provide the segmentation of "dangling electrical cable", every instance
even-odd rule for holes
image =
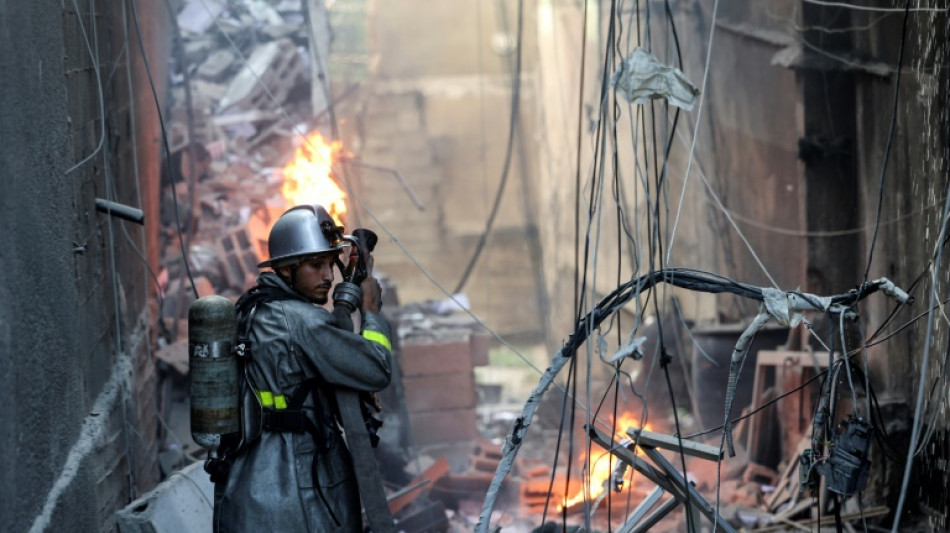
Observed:
[[[868,258],[863,280],[867,281],[871,266],[881,220],[886,172],[893,138],[895,134],[898,111],[899,93],[908,23],[910,6],[910,0],[905,0],[905,5],[898,56],[893,95],[890,126],[885,146],[881,168],[879,182],[878,198],[874,229],[869,247]]]
[[[104,115],[105,115],[105,104],[99,65],[98,58],[94,53],[83,23],[77,0],[73,0],[74,9],[76,10],[76,17],[80,27],[97,79],[97,91],[100,114],[100,132],[99,141],[94,151],[72,166],[65,171],[63,175],[67,175],[79,168],[87,162],[93,159],[102,149],[104,145],[106,135]]]
[[[850,390],[852,397],[852,409],[857,413],[858,404],[851,372],[851,364],[847,354],[848,353],[845,335],[844,318],[845,312],[841,312],[839,315],[839,332],[841,339],[841,355],[845,368]],[[868,410],[868,416],[870,420],[870,413]]]
[[[165,160],[170,176],[175,175],[171,165],[171,153],[159,98],[158,97],[146,52],[139,23],[136,5],[136,0],[128,0],[130,5],[140,51],[146,71],[154,101],[161,132],[162,144],[165,150]],[[188,255],[183,238],[178,206],[177,190],[172,183],[174,210],[177,232],[182,254],[183,266],[190,282],[192,291],[195,298],[199,298],[195,281],[191,272]]]
[[[508,141],[506,147],[506,153],[499,185],[484,229],[479,238],[472,256],[466,266],[460,279],[453,292],[458,293],[463,290],[481,253],[484,248],[498,213],[505,188],[510,172],[515,135],[519,122],[521,90],[522,53],[523,45],[523,0],[518,0],[515,61],[512,77],[512,90],[509,121]]]
[[[928,316],[923,357],[921,364],[920,377],[918,381],[918,391],[908,451],[898,503],[892,528],[892,533],[897,533],[906,496],[914,458],[921,451],[917,448],[920,429],[920,419],[927,373],[929,366],[930,351],[934,328],[935,316],[933,312],[937,289],[935,273],[929,292],[929,306],[930,312]],[[939,272],[944,248],[944,240],[948,234],[948,226],[950,226],[950,180],[947,180],[948,185],[946,193],[944,213],[941,222],[941,228],[937,240],[936,256],[932,270],[933,273]]]
[[[607,160],[607,145],[609,132],[613,132],[613,146],[616,146],[616,128],[609,122],[612,114],[608,112],[610,100],[609,79],[616,37],[616,0],[611,0],[609,11],[610,15],[603,62],[594,161],[594,168],[592,173],[591,196],[587,235],[585,242],[584,285],[586,288],[588,256],[591,260],[591,287],[590,296],[592,300],[596,289],[599,271],[598,265],[601,236],[601,224],[603,216],[603,195],[606,184]],[[587,404],[591,405],[593,350],[593,343],[587,343],[586,348],[586,384]],[[584,477],[585,530],[590,530],[590,502],[588,497],[591,461],[585,461]],[[592,442],[589,434],[585,433],[586,455],[592,458]],[[597,214],[596,227],[593,239],[593,250],[590,252],[591,232],[595,212]],[[590,413],[588,410],[584,427],[591,427]],[[594,326],[590,323],[587,337],[592,337]],[[586,290],[581,293],[587,294]]]

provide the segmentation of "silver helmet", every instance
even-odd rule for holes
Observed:
[[[259,264],[259,268],[269,267],[274,268],[295,263],[305,257],[328,252],[340,251],[342,247],[339,238],[343,233],[343,228],[337,225],[325,208],[319,205],[300,205],[287,210],[276,222],[271,230],[268,241],[270,259]]]

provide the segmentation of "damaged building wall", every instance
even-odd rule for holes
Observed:
[[[797,286],[822,294],[847,291],[863,281],[874,230],[885,150],[894,118],[895,128],[883,185],[880,225],[868,278],[887,277],[904,288],[912,287],[935,254],[947,184],[946,128],[947,124],[946,76],[939,74],[947,58],[947,15],[939,10],[910,11],[907,30],[903,31],[904,12],[855,10],[803,1],[721,5],[717,18],[706,105],[712,135],[699,138],[697,160],[715,168],[731,212],[766,267],[784,289]],[[928,321],[919,319],[908,330],[869,351],[872,381],[896,449],[906,447],[917,394],[922,383],[941,389],[939,378],[948,341],[946,329],[938,326],[931,341],[931,364],[924,380],[920,377]],[[917,458],[907,503],[911,510],[929,512],[938,527],[946,527],[947,503],[926,485],[939,486],[946,477],[947,419],[939,396],[925,395],[923,415],[934,414],[934,437]],[[894,512],[904,469],[903,462],[886,458],[878,447],[868,497],[882,497]],[[733,278],[767,285],[742,243],[731,237],[721,250],[718,270]],[[859,307],[867,334],[875,332],[894,310],[891,301],[871,297]],[[900,313],[887,332],[927,310],[928,279],[915,287],[916,305]],[[692,23],[701,30],[712,15],[708,9],[683,13],[688,29]],[[896,111],[892,106],[903,32],[904,36],[901,85]],[[945,288],[949,271],[944,264],[936,273],[940,286]],[[749,316],[749,306],[736,316]],[[847,342],[859,343],[856,335]]]
[[[149,284],[144,262],[132,247],[145,248],[143,228],[96,212],[96,197],[146,207],[157,192],[158,153],[156,117],[141,66],[127,67],[141,60],[133,33],[128,48],[125,2],[72,3],[18,2],[0,5],[0,72],[0,100],[0,136],[5,144],[0,159],[3,235],[0,250],[6,277],[0,288],[0,385],[9,399],[0,408],[0,515],[9,530],[112,530],[114,511],[157,483],[154,367],[147,355],[147,292]],[[147,22],[143,39],[153,52],[164,17],[159,5],[140,4],[139,17]],[[159,80],[164,73],[163,60],[151,65]]]
[[[374,70],[362,89],[359,117],[360,156],[365,163],[398,169],[426,207],[419,211],[399,183],[390,174],[361,170],[364,202],[448,292],[456,288],[484,230],[501,179],[509,132],[517,16],[516,3],[482,3],[469,5],[463,13],[450,3],[402,2],[398,8],[378,2],[370,14],[368,36],[374,59]],[[520,110],[508,178],[488,243],[463,290],[471,301],[473,310],[499,333],[531,342],[541,340],[544,297],[536,273],[540,266],[536,247],[531,186],[538,171],[533,125],[536,121],[537,96],[533,77],[534,47],[524,46],[519,99]],[[377,268],[398,280],[401,301],[445,298],[402,251],[384,240],[376,251]],[[524,43],[533,43],[533,18],[524,17]],[[533,2],[526,2],[526,14]]]
[[[684,55],[684,71],[697,86],[702,82],[711,27],[715,31],[701,124],[672,263],[711,270],[741,281],[766,286],[772,284],[702,186],[698,173],[704,173],[776,283],[784,289],[799,287],[822,294],[847,291],[862,282],[876,219],[881,170],[891,125],[894,89],[904,16],[900,10],[859,10],[804,1],[722,3],[713,23],[712,3],[671,3]],[[947,80],[947,12],[923,7],[909,11],[895,130],[886,171],[880,229],[868,278],[885,276],[906,289],[924,276],[914,290],[918,303],[902,312],[884,331],[891,331],[927,310],[928,281],[926,267],[936,251],[947,184]],[[547,283],[555,313],[572,310],[575,250],[554,247],[560,236],[574,234],[573,214],[580,201],[583,215],[588,197],[578,197],[562,178],[575,170],[577,117],[591,124],[591,110],[576,110],[578,81],[562,83],[564,70],[579,68],[584,6],[542,1],[538,14],[545,161],[549,166],[542,175],[542,219],[560,212],[556,225],[541,228],[546,262],[550,267]],[[923,426],[932,425],[933,437],[918,457],[907,505],[930,513],[938,527],[946,527],[947,505],[942,490],[931,490],[945,480],[948,449],[946,403],[941,393],[947,343],[946,323],[938,317],[931,343],[929,370],[921,380],[927,320],[922,318],[888,342],[871,348],[872,382],[898,446],[906,446],[918,392],[924,383]],[[744,320],[754,314],[756,304],[728,296],[705,297],[705,304],[682,306],[693,319]],[[886,497],[893,513],[905,465],[877,456],[869,494]],[[687,142],[675,140],[671,156],[671,205],[675,207],[697,111],[684,114],[678,127]],[[661,3],[652,3],[654,54],[671,65],[676,63]],[[893,310],[892,301],[871,297],[859,307],[866,333],[875,332]],[[602,61],[606,24],[589,24],[587,63]],[[581,179],[588,179],[593,143],[581,143]],[[601,72],[588,72],[584,102],[593,101]],[[945,261],[936,272],[942,301],[950,269]],[[556,332],[571,324],[571,314],[554,319]],[[601,264],[618,260],[607,252]],[[858,343],[857,331],[847,342]]]
[[[653,147],[653,139],[671,140],[667,193],[660,202],[663,240],[676,236],[669,264],[711,270],[745,282],[761,285],[771,284],[703,183],[705,178],[779,286],[799,287],[804,279],[804,241],[793,234],[803,226],[803,194],[796,142],[802,119],[795,73],[773,64],[773,59],[792,39],[780,32],[782,16],[791,16],[795,2],[747,3],[723,5],[719,14],[699,130],[696,126],[697,109],[680,113],[676,133],[668,138],[676,107],[665,113],[662,103],[638,106],[618,99],[617,154],[621,191],[611,191],[613,146],[606,144],[608,181],[601,207],[600,245],[596,280],[589,269],[588,280],[600,296],[616,287],[618,279],[629,280],[639,258],[642,272],[648,268],[647,200],[643,173],[647,174],[654,200],[656,169],[663,165],[662,146]],[[584,7],[567,2],[541,2],[537,11],[543,114],[538,127],[543,143],[542,181],[538,188],[542,219],[552,223],[540,226],[547,274],[548,291],[552,296],[552,331],[568,331],[572,326],[575,277],[575,210],[580,209],[580,232],[586,231],[590,184],[595,142],[577,142],[579,117],[584,124],[579,134],[590,137],[600,110],[591,107],[600,89],[605,42],[609,30],[607,5],[599,17],[594,9],[588,11],[584,107],[577,110],[584,17]],[[702,83],[712,19],[710,4],[671,4],[683,61],[682,70],[698,88]],[[650,35],[646,33],[647,15],[643,7],[638,21],[633,10],[623,13],[622,55],[630,53],[638,43],[668,65],[678,65],[671,26],[660,6],[649,15]],[[674,290],[684,314],[692,321],[733,322],[754,313],[755,306],[736,297]],[[624,235],[618,247],[618,204],[624,207],[623,221],[639,241],[634,247]],[[580,148],[580,195],[574,185]],[[699,137],[690,161],[691,143],[694,131]],[[787,232],[777,234],[768,228],[785,228]],[[630,116],[638,123],[635,131],[630,125]],[[685,185],[681,212],[678,204]]]
[[[709,194],[704,192],[703,220],[692,220],[694,224],[708,223],[715,235],[727,236],[702,243],[703,251],[715,257],[716,270],[731,278],[762,286],[776,284],[783,289],[804,286],[805,242],[795,233],[805,227],[804,212],[805,188],[801,179],[803,170],[798,158],[797,140],[803,128],[801,100],[795,74],[777,64],[777,57],[793,40],[785,33],[787,21],[795,16],[796,2],[751,2],[724,3],[715,20],[714,46],[710,61],[703,118],[693,164],[696,172],[703,171],[729,214],[750,244],[745,246],[736,230]],[[709,8],[698,8],[680,15],[685,36],[693,26],[704,41],[682,44],[685,49],[705,51],[713,19]],[[726,322],[743,319],[755,313],[755,304],[729,297],[719,297],[719,319]],[[699,78],[705,67],[705,58],[695,51],[691,54],[695,76]],[[702,177],[691,174],[690,180],[701,178],[691,186],[698,188]],[[680,158],[688,151],[681,146]],[[748,248],[755,251],[761,266]]]
[[[936,301],[945,303],[950,275],[946,241],[938,243],[948,189],[950,165],[947,150],[950,108],[946,62],[950,52],[947,12],[911,12],[903,31],[904,13],[893,13],[856,39],[853,58],[867,64],[888,66],[885,76],[864,72],[856,77],[854,97],[857,117],[855,145],[859,160],[864,249],[860,266],[864,267],[877,214],[878,194],[886,145],[891,144],[884,180],[879,232],[870,269],[871,277],[884,275],[907,287],[914,286],[915,306],[901,311],[884,331],[890,332],[927,310],[930,304],[929,291],[937,283]],[[911,485],[906,497],[905,511],[923,511],[936,529],[950,527],[950,505],[945,493],[950,447],[946,386],[939,377],[947,371],[948,336],[945,315],[935,316],[927,372],[922,374],[928,322],[925,316],[892,339],[869,349],[874,388],[888,418],[887,423],[900,451],[906,447],[920,387],[925,387],[921,415],[921,432],[934,431],[927,445],[917,444],[922,451],[916,458]],[[875,333],[894,309],[881,301],[869,302],[866,314],[866,331]],[[888,463],[878,483],[891,488],[889,504],[896,505],[896,490],[904,473],[904,463]],[[894,100],[894,86],[903,32],[904,51],[893,136],[889,141]],[[868,14],[852,14],[852,25],[866,23]],[[940,245],[943,249],[943,260],[938,268],[934,262]]]

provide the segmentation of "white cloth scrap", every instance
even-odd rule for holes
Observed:
[[[670,104],[686,110],[691,110],[700,91],[680,69],[662,63],[652,54],[638,47],[623,60],[620,67],[611,78],[611,83],[622,97],[635,104],[643,104],[652,99],[666,99]]]

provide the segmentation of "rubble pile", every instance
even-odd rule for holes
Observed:
[[[173,78],[171,110],[172,122],[171,135],[175,141],[186,141],[189,135],[193,141],[207,145],[224,140],[228,149],[265,166],[276,163],[288,153],[271,144],[275,137],[286,136],[289,125],[309,120],[315,113],[311,99],[310,15],[302,10],[303,2],[288,0],[266,2],[251,0],[224,1],[187,1],[177,18],[180,40],[176,43],[178,63]]]
[[[177,17],[178,34],[169,105],[169,140],[172,154],[162,164],[162,263],[166,297],[162,317],[182,318],[191,288],[183,269],[179,228],[187,248],[191,271],[198,291],[234,296],[246,289],[257,274],[256,266],[266,252],[260,238],[283,208],[280,169],[292,154],[297,133],[310,131],[314,116],[310,40],[313,34],[303,2],[287,0],[270,2],[254,1],[192,0],[184,3]]]

